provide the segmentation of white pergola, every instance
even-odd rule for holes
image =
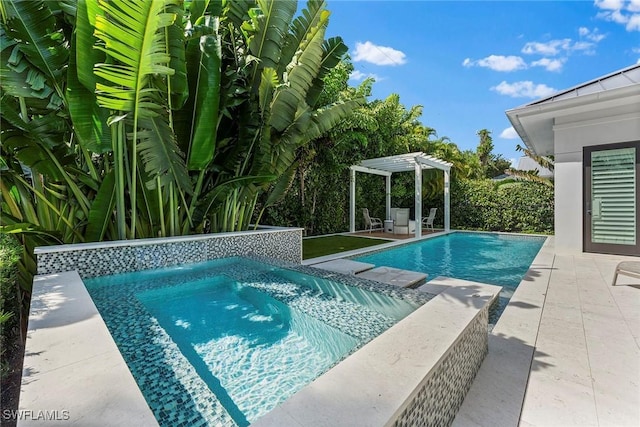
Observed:
[[[386,177],[386,219],[390,219],[391,207],[391,177],[393,173],[415,171],[415,217],[416,223],[415,238],[421,237],[422,201],[422,169],[436,169],[444,171],[444,223],[445,231],[450,231],[450,169],[452,164],[420,152],[406,154],[363,160],[359,164],[350,166],[350,232],[355,232],[356,210],[355,196],[356,182],[356,172],[360,172],[384,176]]]

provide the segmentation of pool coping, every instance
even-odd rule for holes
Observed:
[[[486,354],[487,340],[486,332],[489,306],[497,299],[501,287],[463,280],[439,277],[438,280],[446,280],[451,286],[298,392],[251,425],[257,427],[321,427],[329,425],[336,427],[408,425],[447,425],[453,418],[475,376],[474,365],[478,368]],[[473,334],[476,342],[470,347],[474,350],[460,355],[459,346]],[[461,358],[465,363],[451,363],[451,358]],[[449,401],[443,403],[442,397]]]
[[[468,427],[499,423],[506,426],[519,426],[521,412],[535,348],[539,327],[553,266],[555,252],[553,236],[548,236],[513,295],[497,323],[489,335],[489,354],[459,411],[452,425],[456,427]]]
[[[159,426],[118,348],[77,272],[73,271],[39,276],[35,276],[30,312],[19,406],[18,426],[41,426],[49,421],[54,424],[64,421],[64,425],[100,425],[106,427],[117,427],[125,425]]]

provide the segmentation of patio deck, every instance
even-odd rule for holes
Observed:
[[[489,337],[489,352],[453,424],[458,427],[485,426],[640,426],[640,288],[640,280],[624,276],[618,277],[618,286],[610,286],[617,262],[639,258],[594,254],[555,254],[552,237],[540,253]]]

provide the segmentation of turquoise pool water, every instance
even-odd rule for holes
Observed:
[[[85,280],[85,284],[150,406],[161,425],[172,426],[218,425],[223,426],[249,425],[351,353],[417,308],[419,304],[298,272],[243,258],[230,258],[205,263],[166,269],[116,275]]]
[[[438,276],[444,276],[503,286],[498,305],[491,313],[490,323],[495,323],[506,306],[513,293],[525,275],[529,267],[545,241],[546,237],[484,233],[457,232],[436,237],[354,258],[355,260],[373,264],[428,273],[427,281]]]

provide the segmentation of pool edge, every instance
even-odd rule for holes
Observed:
[[[159,426],[157,421],[135,381],[77,271],[35,276],[34,282],[24,360],[18,416],[18,426],[42,425],[64,421],[65,425],[83,425],[95,424],[117,427],[124,425]]]

